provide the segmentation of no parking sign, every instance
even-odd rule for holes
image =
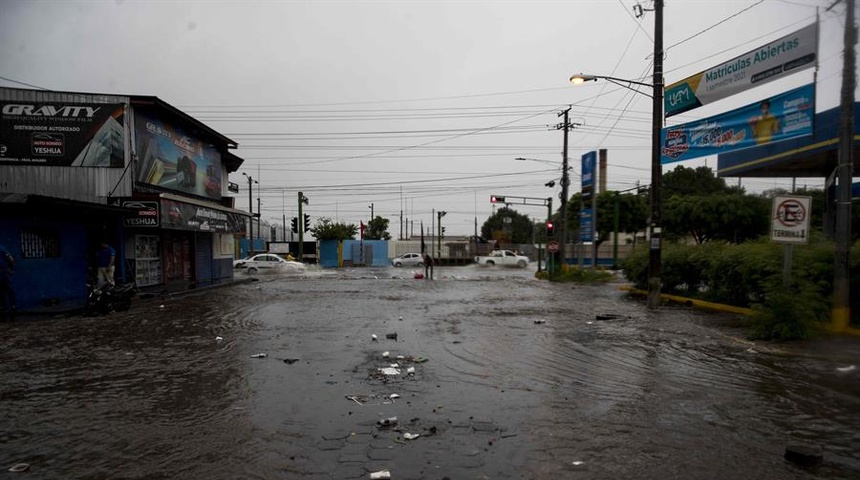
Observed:
[[[800,244],[807,243],[809,234],[809,219],[811,215],[811,197],[805,196],[778,196],[773,199],[771,230],[770,237],[772,241],[785,243]]]

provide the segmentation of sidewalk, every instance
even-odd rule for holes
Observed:
[[[17,320],[28,319],[44,319],[68,317],[81,315],[84,310],[86,298],[54,302],[25,309],[19,309],[13,318]],[[230,287],[235,285],[249,283],[257,280],[255,277],[237,277],[214,284],[170,291],[160,286],[152,289],[139,290],[133,298],[132,303],[134,309],[135,299],[140,300],[150,299],[158,297],[165,298],[182,296],[220,288]]]

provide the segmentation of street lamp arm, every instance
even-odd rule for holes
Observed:
[[[627,89],[646,96],[653,99],[652,95],[632,87],[630,85],[635,85],[653,88],[655,85],[642,82],[614,77],[597,75],[588,75],[579,73],[570,77],[570,82],[574,85],[579,85],[588,81],[596,81],[599,79],[603,79]]]

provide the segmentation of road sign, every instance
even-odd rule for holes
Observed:
[[[555,240],[551,240],[547,245],[547,250],[550,252],[554,253],[558,251],[559,249],[559,245],[557,241]]]
[[[770,237],[772,241],[786,243],[799,244],[808,243],[811,197],[805,196],[776,196],[773,201],[771,229]]]

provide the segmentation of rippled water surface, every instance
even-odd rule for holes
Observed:
[[[413,280],[411,270],[393,269],[312,272],[304,276],[264,277],[256,282],[171,299],[137,301],[130,312],[98,318],[27,319],[0,325],[0,475],[40,478],[199,478],[368,478],[371,471],[390,470],[394,479],[571,478],[595,479],[860,478],[860,370],[849,367],[860,358],[860,340],[836,338],[791,345],[758,345],[746,341],[720,317],[672,307],[649,312],[642,304],[625,299],[615,285],[577,286],[536,281],[532,271],[465,268],[437,269],[435,281]],[[801,469],[783,460],[785,445],[800,443],[822,448],[826,463],[814,469]],[[31,464],[29,473],[10,474],[7,468],[22,462]],[[384,375],[378,370],[396,363],[400,375]],[[397,416],[396,426],[379,427],[378,420]],[[421,435],[406,441],[404,433]]]

